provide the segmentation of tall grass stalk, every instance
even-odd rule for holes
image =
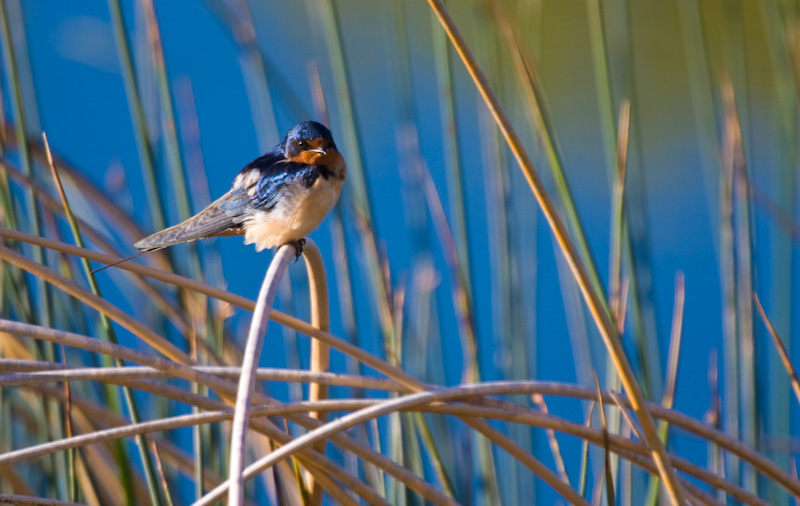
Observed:
[[[555,181],[560,203],[564,208],[565,218],[573,235],[595,289],[599,294],[603,294],[602,284],[579,216],[566,177],[561,149],[554,134],[555,130],[535,62],[526,56],[520,37],[500,4],[487,2],[487,8],[494,17],[511,55],[519,81],[523,89],[523,94],[534,129],[542,144],[551,171]],[[603,296],[600,300],[607,309],[607,301]]]
[[[163,197],[160,193],[155,171],[156,167],[154,148],[150,140],[141,99],[140,93],[137,87],[130,46],[119,0],[108,0],[109,9],[111,16],[120,67],[122,72],[127,97],[143,175],[148,198],[147,199],[153,228],[159,230],[165,228],[166,224]]]
[[[8,11],[12,2],[3,2],[0,6],[0,28],[2,28],[2,40],[5,74],[10,94],[10,102],[14,117],[14,127],[17,140],[17,151],[24,174],[30,177],[34,177],[34,167],[28,146],[25,140],[28,128],[28,124],[19,69],[19,64],[9,21]],[[48,286],[40,279],[35,279],[36,290],[29,288],[21,289],[24,280],[19,276],[16,280],[18,289],[15,293],[24,294],[30,317],[50,326],[53,320],[54,303]],[[34,195],[30,188],[25,189],[25,213],[28,219],[28,225],[35,235],[41,234],[43,220]],[[60,416],[54,417],[53,406],[42,402],[43,418],[49,421],[48,430],[52,437],[59,437],[65,432],[64,419]],[[53,345],[47,344],[40,351],[46,359],[53,361],[57,358]],[[42,250],[36,246],[33,250],[33,258],[39,263],[44,263],[46,258]],[[62,461],[58,460],[53,462],[56,469],[54,474],[65,475]],[[51,480],[52,493],[58,485],[63,484],[63,480]],[[9,205],[13,206],[13,200],[9,200]]]
[[[605,406],[600,388],[599,381],[595,373],[595,382],[598,401],[600,408],[600,416],[603,433],[604,459],[604,480],[606,487],[605,491],[607,504],[616,504],[614,488],[614,477],[615,473],[612,469],[611,460],[611,453],[609,447],[609,434],[605,410]]]
[[[432,231],[439,239],[451,278],[453,302],[464,356],[461,371],[464,382],[474,381],[478,373],[473,311],[464,269],[460,265],[451,232],[439,196],[422,155],[414,111],[415,95],[413,88],[411,65],[409,57],[409,33],[406,27],[404,2],[395,0],[392,12],[395,23],[396,42],[398,55],[394,64],[398,71],[399,92],[398,113],[401,122],[396,138],[401,163],[408,169],[402,171],[405,191],[403,200],[413,239],[413,271],[429,270]],[[441,437],[433,438],[426,419],[421,416],[405,415],[397,419],[407,429],[403,432],[419,433],[420,437],[398,437],[406,444],[409,467],[424,475],[424,466],[419,441],[431,462],[446,493],[452,498],[449,478],[436,443]],[[410,319],[406,335],[417,338],[425,349],[439,345],[441,335],[436,327],[426,322],[440,322],[437,303],[419,304],[414,312],[407,311],[404,303],[407,298],[403,289],[395,291],[395,335],[399,338],[398,349],[413,350],[413,343],[403,344],[404,315],[409,313]],[[431,232],[426,209],[430,214],[433,227]],[[401,496],[397,504],[403,504],[404,500]],[[410,286],[422,286],[413,281]]]
[[[467,307],[472,307],[472,275],[469,248],[469,231],[465,202],[465,192],[458,141],[459,129],[455,104],[455,89],[453,83],[453,67],[451,49],[435,17],[431,16],[432,20],[432,36],[436,61],[437,81],[439,85],[439,102],[442,127],[442,140],[444,147],[448,186],[447,196],[450,203],[450,219],[452,223],[452,234],[458,256]]]
[[[84,242],[76,219],[73,214],[59,176],[58,171],[52,157],[46,135],[43,134],[43,141],[48,157],[48,162],[68,221],[73,234],[73,238],[77,246],[83,248]],[[157,483],[156,474],[149,445],[141,435],[137,440],[137,444],[144,469],[151,501],[154,506],[162,504]],[[138,423],[140,416],[138,408],[130,389],[124,387],[123,392],[130,417],[133,423]],[[102,297],[98,283],[92,271],[88,260],[83,258],[82,265],[93,295],[99,298]],[[102,312],[100,318],[104,338],[117,345],[117,337],[110,319]],[[124,455],[121,445],[117,445],[117,453],[120,457]],[[118,360],[114,363],[118,367],[124,367],[124,363]],[[110,396],[115,394],[109,391]],[[169,497],[168,493],[165,497]]]
[[[504,275],[508,267],[508,248],[506,222],[501,221],[506,212],[505,198],[508,192],[501,153],[497,133],[487,114],[483,113],[480,118],[483,159],[485,169],[484,176],[488,183],[486,187],[487,214],[493,225],[501,224],[500,229],[491,227],[494,231],[489,252],[493,267],[491,316],[493,323],[502,330],[492,336],[492,345],[498,348],[499,362],[504,374],[509,374],[510,351],[509,342],[503,338],[510,328],[508,277]],[[473,438],[478,459],[477,468],[481,480],[487,483],[483,492],[485,501],[493,503],[504,500],[499,491],[506,488],[500,478],[502,476],[509,482],[513,483],[518,477],[515,469],[502,469],[511,463],[496,459],[486,441],[481,438]],[[507,489],[514,492],[510,484]]]
[[[683,495],[680,489],[666,452],[657,436],[654,423],[644,404],[642,393],[621,347],[618,336],[601,302],[600,295],[593,289],[586,270],[574,245],[569,237],[561,220],[556,213],[553,205],[520,141],[509,122],[483,74],[477,66],[465,43],[440,0],[429,0],[429,3],[447,32],[496,120],[520,166],[571,267],[616,367],[627,392],[631,398],[652,450],[653,455],[671,498],[672,504],[681,504]]]
[[[10,87],[12,108],[14,115],[14,126],[20,163],[25,175],[32,177],[34,173],[34,167],[28,146],[25,141],[27,134],[27,120],[20,81],[17,58],[12,40],[11,28],[9,24],[7,11],[10,3],[3,3],[0,9],[0,24],[3,34],[3,52],[6,72]],[[39,235],[41,231],[40,218],[35,197],[30,189],[28,188],[26,202],[29,225],[34,234]],[[47,321],[50,313],[48,292],[40,287],[41,293],[41,303],[40,316]],[[41,249],[33,248],[34,258],[37,262],[42,263],[44,258]]]
[[[27,123],[21,88],[16,55],[14,49],[6,10],[10,4],[4,3],[0,8],[0,21],[3,31],[3,46],[7,72],[11,86],[12,98],[11,102],[15,115],[14,134],[24,174],[27,178],[33,178],[34,168],[29,146],[26,140]],[[51,321],[52,304],[49,287],[45,286],[40,278],[37,278],[40,305],[38,306],[37,317],[46,324]],[[26,188],[28,214],[31,229],[37,236],[40,232],[40,215],[35,194],[32,186]],[[123,476],[130,476],[125,471],[127,459],[124,452],[118,452],[118,462],[123,470]],[[33,250],[34,258],[41,264],[44,260],[44,256],[38,247]],[[32,293],[18,285],[14,291],[30,297]],[[54,359],[54,349],[50,347],[45,350],[46,355]],[[15,223],[15,214],[8,214],[6,218]],[[13,201],[8,193],[9,199],[6,203],[13,208]],[[62,431],[63,427],[56,427],[56,431]],[[29,304],[29,311],[34,305]],[[33,317],[32,311],[28,317]]]
[[[740,436],[739,408],[740,406],[739,391],[740,384],[739,379],[740,367],[738,322],[736,316],[736,292],[734,218],[734,182],[735,130],[735,125],[729,120],[726,124],[721,165],[723,171],[720,178],[720,223],[721,281],[723,288],[723,347],[724,377],[726,381],[726,387],[724,391],[724,412],[728,414],[723,420],[727,433],[736,438]],[[740,475],[738,461],[731,459],[726,462],[726,475],[737,481]],[[728,101],[726,109],[733,105]]]
[[[349,178],[351,182],[343,197],[351,202],[357,231],[361,240],[363,258],[366,265],[367,277],[375,303],[386,355],[396,364],[402,352],[398,345],[395,329],[398,322],[394,322],[391,304],[391,281],[386,279],[387,265],[379,250],[377,241],[368,181],[363,162],[355,109],[355,105],[351,99],[351,87],[344,49],[340,34],[339,21],[335,5],[331,0],[307,0],[307,7],[310,15],[313,11],[319,15],[323,31],[334,80],[334,91],[341,120],[345,150],[348,161]],[[355,269],[347,269],[351,273],[355,273]],[[399,438],[393,437],[392,441],[397,442]],[[319,92],[318,97],[324,96]],[[395,446],[389,445],[390,450]]]
[[[662,403],[665,408],[672,409],[675,401],[675,395],[681,349],[685,299],[685,279],[683,273],[679,271],[675,279],[675,288],[673,314],[667,365],[667,375]],[[658,504],[658,485],[657,478],[653,477],[649,482],[647,493],[647,504],[652,505]],[[668,431],[669,425],[661,420],[659,424],[659,435],[662,441],[667,444]]]
[[[250,109],[260,151],[265,153],[280,137],[272,101],[267,69],[262,54],[258,45],[257,34],[248,2],[241,0],[234,0],[229,8],[225,2],[214,2],[218,8],[226,9],[226,14],[231,26],[230,31],[240,48],[240,64],[250,105]]]
[[[735,285],[738,355],[738,376],[732,377],[739,380],[738,391],[740,406],[740,435],[744,441],[755,446],[758,438],[758,410],[756,392],[752,291],[753,275],[751,261],[750,205],[742,184],[746,188],[749,167],[753,167],[753,141],[750,130],[751,104],[749,94],[750,84],[744,57],[749,38],[744,26],[744,5],[725,5],[724,12],[726,22],[723,30],[725,80],[722,84],[723,118],[726,134],[722,153],[723,163],[733,163],[732,171],[732,178],[734,207],[735,267]],[[748,468],[744,468],[741,475],[749,491],[755,491],[757,486],[754,474]]]
[[[586,0],[587,9],[597,101],[600,115],[600,124],[607,169],[613,194],[619,168],[623,163],[620,159],[623,155],[626,171],[628,164],[628,139],[630,135],[630,116],[617,118],[615,114],[615,97],[612,80],[612,71],[609,61],[610,57],[604,19],[604,13],[599,0]],[[619,221],[612,224],[612,228],[617,227],[618,254],[625,261],[631,286],[632,302],[631,306],[634,326],[633,339],[636,344],[637,356],[640,367],[639,376],[645,396],[650,397],[658,395],[660,388],[661,365],[649,339],[640,300],[640,290],[638,272],[639,267],[634,260],[634,251],[628,210],[630,205],[620,208],[625,212],[613,218]],[[618,382],[617,378],[609,373],[612,369],[610,362],[607,371],[607,381],[611,384]],[[608,424],[615,429],[619,427],[619,420],[615,416]],[[622,101],[630,106],[630,97]],[[620,112],[625,111],[625,105],[619,105]],[[624,131],[625,139],[620,139],[620,133]],[[620,149],[624,145],[625,151],[624,156]]]
[[[309,242],[304,249],[304,259],[306,263],[310,290],[311,325],[323,331],[330,332],[330,318],[328,286],[324,265],[321,253],[314,242]],[[312,373],[323,373],[330,370],[330,346],[314,339],[311,343],[310,360],[310,369]],[[308,400],[312,402],[328,399],[329,393],[328,386],[323,383],[312,383],[309,387]],[[321,505],[323,490],[310,475],[306,485],[311,491],[311,505]],[[311,416],[324,422],[327,421],[327,414],[311,412]],[[316,450],[324,455],[326,446],[324,440],[315,446]]]
[[[582,497],[586,497],[588,471],[589,467],[588,460],[589,462],[589,444],[588,440],[583,440],[581,448],[581,455],[580,462],[578,492]],[[586,419],[585,425],[588,429],[591,427],[594,410],[596,404],[593,400],[589,406],[588,412]]]
[[[775,126],[777,132],[771,148],[777,160],[777,168],[770,184],[777,206],[782,209],[794,209],[797,200],[796,193],[798,158],[799,153],[795,140],[800,129],[795,111],[800,99],[800,82],[797,63],[800,49],[793,20],[797,18],[797,7],[789,5],[759,4],[770,60],[776,73],[772,82],[772,108],[777,118]],[[770,296],[767,302],[771,308],[771,320],[781,334],[789,335],[794,323],[791,309],[795,296],[791,281],[795,271],[795,253],[791,243],[791,236],[778,229],[772,229],[769,233],[770,265],[782,267],[770,269]],[[765,420],[768,432],[776,437],[789,437],[792,419],[782,410],[780,400],[789,397],[789,386],[780,359],[774,354],[769,354],[767,379],[773,401],[766,406]],[[775,487],[769,486],[769,499],[775,503],[787,502],[788,498]],[[784,455],[775,454],[774,459],[785,467],[793,460]],[[751,185],[751,197],[757,206],[758,201]]]

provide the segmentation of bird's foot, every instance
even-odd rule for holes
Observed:
[[[303,247],[306,243],[306,240],[303,238],[299,239],[299,240],[288,243],[295,247],[296,252],[295,259],[294,263],[296,263],[299,259],[303,252]]]

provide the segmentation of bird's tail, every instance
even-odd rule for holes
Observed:
[[[207,238],[220,235],[235,234],[240,227],[241,220],[227,214],[219,205],[227,196],[227,195],[214,202],[201,212],[185,221],[144,238],[135,243],[135,247],[140,250],[146,251],[158,249],[173,245]]]

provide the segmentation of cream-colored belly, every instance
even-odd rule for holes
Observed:
[[[245,244],[254,244],[257,251],[272,248],[302,239],[317,227],[338,200],[342,184],[342,180],[328,179],[319,177],[312,187],[306,189],[300,182],[294,187],[285,190],[274,207],[270,211],[257,210],[243,223],[245,240]]]

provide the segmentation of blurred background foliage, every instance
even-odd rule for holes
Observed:
[[[332,331],[427,383],[445,385],[479,381],[536,379],[594,387],[595,370],[604,388],[620,390],[617,376],[560,251],[513,156],[428,4],[420,0],[191,1],[2,1],[2,161],[0,218],[4,227],[75,244],[75,237],[63,215],[40,135],[45,131],[88,248],[126,256],[137,238],[186,218],[226,191],[239,168],[280,141],[286,129],[310,118],[328,124],[351,169],[338,207],[312,236],[324,254],[330,283]],[[721,428],[792,474],[800,447],[799,409],[783,364],[752,302],[756,292],[794,363],[800,363],[797,335],[797,188],[800,64],[797,2],[786,0],[678,0],[651,3],[623,0],[450,0],[447,6],[522,139],[621,330],[622,342],[646,398]],[[562,501],[518,462],[451,417],[389,416],[353,434],[468,504]],[[236,365],[251,313],[167,284],[145,285],[114,268],[96,274],[98,291],[110,302],[206,364],[212,354]],[[40,279],[2,263],[1,317],[118,341],[148,351],[133,334]],[[236,238],[219,238],[143,257],[141,261],[254,299],[271,254],[257,254]],[[146,470],[132,440],[84,453],[89,478],[76,497],[91,504],[93,486],[101,504],[147,502]],[[6,451],[64,437],[63,404],[41,397],[40,391],[5,386],[0,392],[0,450]],[[704,438],[670,430],[667,446],[672,453],[719,474],[773,504],[789,504],[789,494],[730,455],[723,458]],[[7,467],[0,474],[0,491],[68,499],[67,458],[59,453]],[[90,353],[0,334],[1,356],[88,366],[112,365]],[[260,365],[308,370],[308,339],[285,326],[271,325]],[[584,472],[581,438],[558,436],[566,473],[575,487],[582,476],[589,483],[586,497],[610,497],[597,483],[603,475],[603,449],[592,447]],[[329,445],[329,456],[371,483],[393,504],[422,504],[419,496]],[[620,505],[657,501],[649,474],[612,461]],[[89,288],[85,271],[74,257],[7,240],[5,246]],[[552,469],[561,471],[545,430],[496,422],[498,428]],[[279,309],[308,321],[308,284],[301,263],[292,267],[279,295]],[[76,381],[72,390],[127,418],[135,415],[116,387]],[[218,424],[199,432],[207,467],[225,477],[227,431]],[[150,393],[134,392],[143,421],[187,412],[187,406]],[[173,460],[163,465],[174,503],[193,502],[192,474],[180,474]],[[548,411],[579,424],[590,414],[590,403],[553,396]],[[306,398],[306,386],[271,381],[262,388],[281,402]],[[331,371],[373,376],[377,373],[334,351]],[[289,500],[267,479],[249,491],[261,504]],[[161,434],[191,458],[195,431],[185,428]],[[386,397],[379,391],[333,386],[330,397]],[[626,432],[617,411],[609,410],[609,431]],[[100,461],[118,489],[101,485]],[[627,163],[620,163],[619,140],[627,140]],[[527,396],[506,399],[530,407],[538,406]],[[670,345],[679,343],[679,360],[668,361]],[[81,419],[76,431],[92,431],[92,419]],[[618,128],[629,113],[630,129]]]

